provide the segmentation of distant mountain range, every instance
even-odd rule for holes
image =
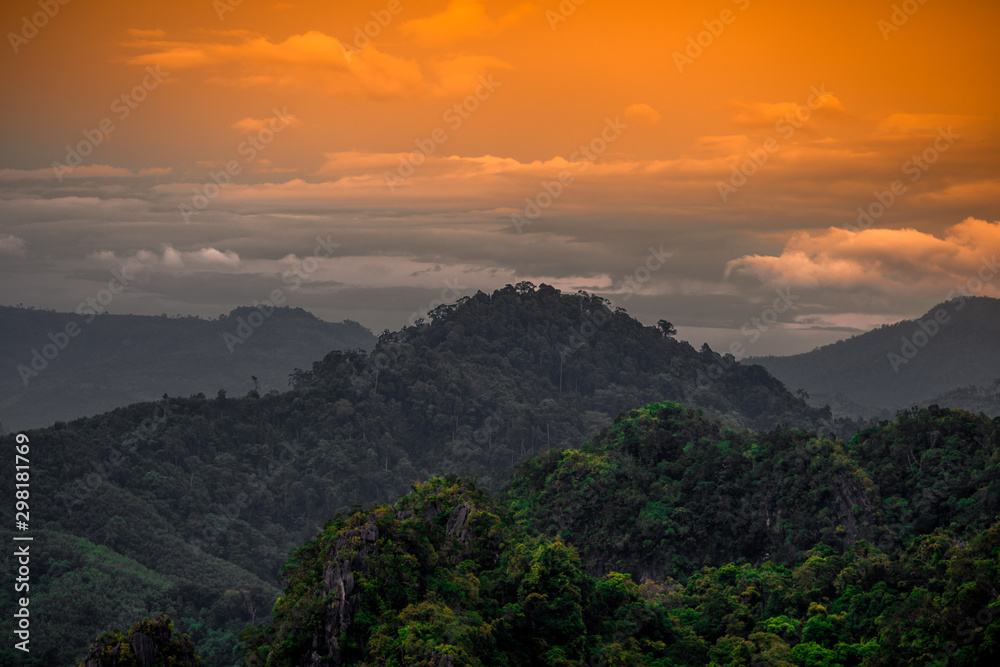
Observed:
[[[186,317],[74,314],[14,307],[0,306],[0,422],[7,431],[49,425],[55,422],[95,414],[135,402],[155,400],[165,393],[185,396],[202,392],[213,397],[221,389],[238,396],[254,388],[252,376],[256,376],[260,392],[288,389],[288,376],[296,367],[308,367],[333,349],[370,351],[376,342],[371,332],[356,322],[328,323],[299,308],[277,308],[269,311],[243,306],[215,320]]]
[[[200,393],[213,397],[221,388],[235,397],[256,388],[259,393],[286,389],[293,369],[307,368],[333,350],[373,350],[376,336],[356,322],[328,323],[299,308],[278,308],[268,314],[251,307],[241,307],[215,320],[186,317],[76,314],[0,306],[0,427],[7,431],[43,426],[161,397],[165,393],[179,397]],[[899,409],[935,403],[996,416],[1000,414],[1000,299],[977,297],[938,304],[920,319],[901,321],[800,355],[747,358],[742,365],[760,364],[792,391],[804,390],[812,407],[830,406],[834,417],[892,419]],[[753,406],[713,404],[709,401],[701,406],[721,419],[734,408],[744,416],[730,419],[760,428],[765,422],[752,419]],[[684,389],[695,404],[715,380],[703,374]],[[722,371],[727,362],[720,357],[704,370]],[[624,410],[632,404],[625,402],[615,407]],[[650,394],[645,401],[663,397]]]
[[[294,349],[296,324],[266,323],[231,356],[221,340],[246,313],[217,322],[174,320],[195,330],[213,324],[215,336],[159,339],[160,355],[198,340],[205,366],[245,354],[254,362],[235,377],[239,392],[193,396],[190,384],[178,395],[28,432],[32,450],[45,453],[32,489],[32,526],[39,549],[54,565],[38,571],[43,583],[32,587],[32,604],[39,602],[38,664],[66,664],[82,657],[95,634],[166,610],[195,641],[210,665],[230,665],[239,628],[266,615],[276,595],[275,580],[290,551],[315,536],[324,522],[354,505],[390,501],[408,492],[412,483],[439,473],[464,474],[495,490],[509,477],[515,463],[536,451],[579,446],[624,410],[663,398],[681,400],[732,428],[766,428],[775,423],[819,429],[829,421],[829,411],[811,408],[761,368],[733,362],[704,347],[699,350],[666,334],[671,329],[646,326],[598,297],[523,283],[432,310],[429,321],[381,336],[373,353],[332,351],[315,364],[302,364],[284,351],[284,366],[303,369],[293,374],[294,389],[280,393],[245,391],[251,370],[265,364],[248,346],[259,342],[261,351]],[[171,390],[157,379],[182,366],[137,355],[115,369],[119,383],[140,372],[155,397]],[[206,367],[208,389],[226,385]],[[129,340],[121,326],[107,326],[106,334]],[[5,607],[13,586],[0,586],[0,606]],[[0,558],[0,574],[13,573],[14,562]]]
[[[897,322],[799,355],[758,357],[743,360],[764,367],[793,391],[803,390],[810,395],[809,402],[814,405],[830,405],[835,416],[856,416],[890,418],[900,409],[933,404],[984,412],[992,416],[1000,415],[1000,298],[971,297],[938,304],[919,319]]]
[[[0,417],[14,425],[65,420],[22,434],[30,440],[33,548],[43,555],[32,575],[32,621],[40,628],[25,666],[72,663],[104,649],[92,639],[167,611],[209,665],[243,661],[232,652],[247,623],[275,624],[247,634],[253,664],[319,664],[301,661],[338,641],[349,654],[384,640],[407,643],[400,630],[430,619],[455,618],[436,599],[466,607],[488,621],[494,637],[470,654],[531,638],[531,646],[505,646],[517,665],[542,663],[548,630],[534,638],[528,616],[538,599],[523,575],[549,557],[545,539],[575,548],[595,578],[612,569],[609,596],[627,572],[638,580],[677,576],[694,597],[700,568],[722,566],[718,577],[732,580],[733,567],[753,578],[795,571],[768,591],[798,586],[797,598],[767,603],[744,582],[722,597],[751,604],[731,636],[777,641],[749,632],[760,624],[811,622],[829,604],[831,619],[853,609],[852,595],[871,590],[882,602],[864,601],[849,622],[820,642],[780,634],[794,651],[832,651],[839,641],[865,653],[876,626],[886,657],[901,648],[879,586],[922,586],[923,552],[912,547],[905,573],[886,570],[880,551],[872,562],[867,541],[890,553],[946,527],[942,541],[979,540],[958,562],[987,558],[1000,528],[997,521],[996,421],[940,410],[902,412],[895,424],[884,424],[840,443],[825,434],[854,425],[832,420],[830,409],[812,407],[763,368],[674,339],[672,326],[643,324],[602,298],[523,283],[433,309],[427,320],[378,338],[354,322],[328,324],[299,309],[265,312],[242,307],[217,321],[110,315],[88,317],[22,309],[0,308],[0,360],[7,369]],[[791,388],[828,393],[861,407],[903,405],[950,391],[959,400],[986,400],[968,384],[986,385],[998,376],[998,300],[974,299],[935,308],[920,322],[902,322],[800,356],[758,360],[791,377]],[[618,655],[623,664],[707,664],[709,653],[724,648],[725,618],[738,618],[714,601],[685,598],[675,629],[631,641],[627,660],[616,642],[639,631],[590,624],[596,655]],[[389,590],[428,598],[385,597],[380,587],[332,606],[318,582],[388,582]],[[374,517],[351,506],[395,502],[417,482],[445,474],[445,500],[419,495]],[[386,553],[387,561],[361,559],[375,527],[403,551]],[[957,621],[938,610],[927,642],[952,641]],[[291,551],[301,547],[284,580],[291,583],[269,616],[280,589],[274,584]],[[480,542],[495,508],[506,532],[488,532],[497,543]],[[657,599],[677,586],[665,578],[643,590]],[[0,556],[0,584],[15,575],[15,558]],[[482,491],[500,491],[508,510],[482,503]],[[0,585],[0,608],[14,608],[14,586]],[[981,595],[958,605],[964,616],[984,606]],[[488,573],[501,555],[510,560],[500,580]],[[829,555],[851,559],[858,567],[821,565]],[[123,635],[108,638],[107,651],[130,641]],[[644,612],[666,615],[681,599]],[[0,663],[8,664],[14,649],[0,647]],[[820,567],[824,583],[819,589],[810,571]],[[841,664],[803,657],[796,664]],[[408,664],[474,664],[409,660]],[[566,616],[546,610],[536,620]]]

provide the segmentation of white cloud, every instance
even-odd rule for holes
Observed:
[[[747,255],[731,261],[727,265],[727,277],[752,276],[769,285],[796,285],[805,288],[829,288],[849,290],[863,286],[884,292],[920,288],[936,289],[943,293],[990,273],[989,281],[981,288],[986,295],[1000,294],[1000,276],[988,270],[1000,252],[1000,223],[969,218],[947,229],[943,238],[913,229],[870,229],[857,232],[834,228],[818,233],[801,232],[793,235],[779,256]]]
[[[8,255],[24,257],[26,254],[27,245],[26,241],[16,236],[8,234],[0,234],[0,255]]]
[[[123,266],[126,271],[183,271],[201,270],[232,271],[241,268],[241,260],[238,254],[230,250],[222,251],[212,247],[204,247],[195,251],[179,251],[169,244],[165,244],[159,254],[154,251],[142,249],[131,254],[120,257],[114,252],[109,250],[102,250],[91,253],[89,257],[105,263]]]

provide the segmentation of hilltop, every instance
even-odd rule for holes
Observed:
[[[408,492],[412,483],[446,472],[472,476],[487,489],[499,489],[519,460],[536,451],[576,446],[612,423],[618,412],[655,400],[681,400],[735,428],[781,424],[811,428],[824,424],[829,412],[811,408],[760,367],[748,367],[673,339],[668,328],[647,327],[597,297],[520,284],[437,308],[426,322],[382,336],[373,352],[333,351],[310,367],[293,371],[294,388],[285,392],[197,395],[140,403],[26,433],[48,462],[33,484],[33,528],[52,532],[48,557],[74,565],[45,575],[42,591],[84,601],[92,611],[72,621],[49,608],[38,612],[46,633],[38,640],[64,662],[69,652],[82,652],[96,632],[120,621],[117,587],[94,583],[109,580],[131,591],[128,606],[133,617],[166,610],[216,662],[231,651],[238,629],[269,608],[276,590],[272,585],[290,551],[315,535],[325,520],[356,505],[392,501]],[[94,574],[78,577],[81,568]]]

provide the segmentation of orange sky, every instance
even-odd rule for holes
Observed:
[[[306,255],[316,234],[333,234],[344,256],[325,265],[295,302],[330,318],[353,317],[374,328],[395,327],[439,289],[443,274],[460,277],[475,291],[525,279],[622,296],[622,279],[642,263],[648,247],[666,244],[675,255],[629,302],[629,310],[651,321],[664,314],[714,343],[726,340],[779,286],[799,285],[806,295],[784,331],[805,346],[886,320],[923,313],[1000,247],[998,200],[1000,4],[977,1],[895,3],[913,14],[894,14],[893,2],[810,3],[750,0],[708,2],[405,0],[342,3],[203,0],[148,3],[19,1],[4,3],[0,147],[0,273],[15,292],[6,300],[69,309],[112,267],[145,256],[146,282],[110,310],[217,313],[264,295],[284,259]],[[561,174],[573,182],[527,226],[513,224]],[[206,248],[231,259],[212,267],[165,261],[167,248],[193,257]],[[232,163],[239,172],[201,209],[192,198]],[[859,205],[867,209],[896,182],[898,193],[885,211],[857,230]],[[92,142],[79,167],[53,169],[69,160],[66,147]],[[190,289],[214,270],[213,289]],[[997,297],[1000,277],[980,292]],[[578,149],[588,144],[602,149],[588,157]]]

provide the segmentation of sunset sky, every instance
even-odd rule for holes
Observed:
[[[650,325],[663,317],[677,324],[682,338],[724,351],[782,293],[794,296],[780,323],[746,346],[747,354],[794,353],[925,311],[964,285],[974,294],[1000,296],[1000,274],[984,282],[975,277],[1000,251],[1000,3],[979,0],[810,3],[783,1],[654,2],[635,0],[360,0],[352,3],[177,0],[168,3],[7,0],[2,7],[0,167],[0,301],[72,311],[122,270],[135,278],[106,308],[114,313],[218,315],[283,289],[288,301],[329,320],[354,319],[375,331],[398,328],[446,292],[449,300],[524,280],[599,293]],[[311,263],[318,237],[338,245],[330,258]],[[294,269],[302,278],[295,289],[283,276]],[[651,248],[670,257],[650,262]]]

